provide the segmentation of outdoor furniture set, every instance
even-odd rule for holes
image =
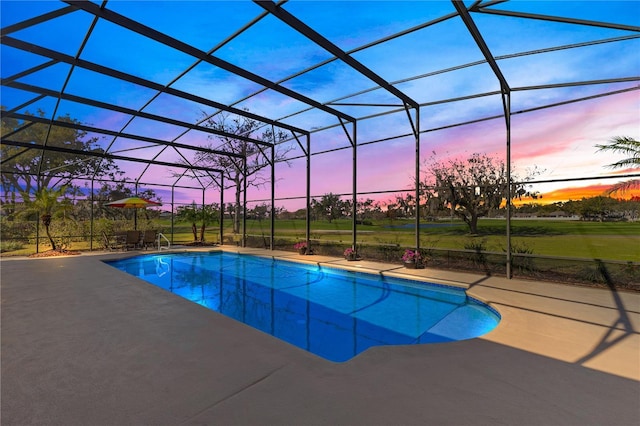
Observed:
[[[157,230],[151,230],[141,231],[132,230],[116,233],[109,237],[106,232],[102,231],[103,241],[103,245],[106,250],[115,251],[113,250],[146,249],[155,245],[157,238]]]

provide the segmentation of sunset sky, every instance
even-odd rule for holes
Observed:
[[[595,146],[617,136],[640,138],[640,1],[515,1],[495,5],[494,9],[613,23],[625,28],[608,28],[479,13],[471,14],[512,90],[511,154],[516,175],[524,177],[535,167],[537,180],[575,179],[574,181],[538,184],[533,188],[543,194],[543,203],[600,195],[619,179],[575,180],[638,173],[639,169],[618,171],[605,167],[623,156],[599,152]],[[461,19],[457,16],[377,45],[378,40],[455,12],[451,1],[288,1],[281,7],[421,105],[421,161],[425,172],[430,159],[463,158],[480,151],[504,160],[506,135],[501,96],[489,93],[501,90],[498,81]],[[378,115],[399,109],[399,99],[364,77],[317,45],[249,1],[107,1],[106,9],[144,24],[211,55],[358,119],[358,191],[365,197],[383,201],[393,198],[395,191],[409,189],[415,172],[415,144],[411,133],[406,112]],[[306,111],[307,105],[272,89],[261,91],[261,85],[149,39],[105,19],[98,20],[85,45],[81,44],[95,16],[82,9],[6,35],[12,39],[35,44],[166,86],[312,131],[312,153],[350,146],[335,116],[318,110]],[[84,67],[60,62],[15,81],[191,123],[215,112],[215,108],[96,73]],[[49,116],[69,115],[92,126],[186,144],[204,145],[211,142],[203,132],[141,118],[130,121],[131,115],[47,96],[17,110],[21,113],[42,110]],[[351,192],[352,150],[344,149],[312,157],[312,195]],[[180,159],[178,152],[135,140],[95,134],[110,152],[174,162]],[[64,2],[6,1],[0,1],[2,28],[66,6]],[[276,168],[276,197],[304,197],[305,191],[304,159],[298,158]],[[1,50],[3,80],[49,60],[3,40]],[[145,183],[176,184],[175,169],[121,162],[120,167]],[[36,97],[28,89],[2,85],[1,104],[10,110]],[[175,202],[202,201],[201,190],[176,189]],[[251,189],[249,199],[269,199],[268,189]],[[152,187],[165,203],[172,198],[170,188]],[[260,16],[246,31],[226,44],[230,35]],[[217,189],[206,190],[206,203],[220,199]],[[289,209],[303,207],[302,201],[276,201]],[[624,78],[629,81],[597,84],[579,83]],[[497,118],[463,126],[457,124],[493,116]],[[296,74],[325,60],[326,64],[304,74]],[[177,184],[198,186],[196,181],[182,178]],[[298,147],[289,153],[290,158],[303,155]],[[224,199],[232,201],[232,192],[227,191]],[[589,100],[562,104],[582,97]],[[465,97],[465,101],[440,102]],[[572,84],[562,89],[551,85]]]

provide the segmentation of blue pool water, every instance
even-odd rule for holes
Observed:
[[[219,252],[161,255],[148,255],[106,262],[112,266],[187,299],[230,317],[329,360],[339,362],[348,360],[372,346],[435,343],[468,339],[480,336],[494,329],[500,320],[498,313],[484,304],[467,296],[462,289],[323,267],[254,256]]]

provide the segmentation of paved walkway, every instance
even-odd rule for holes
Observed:
[[[469,287],[468,293],[491,304],[503,314],[499,327],[482,338],[448,344],[374,347],[345,363],[332,363],[109,267],[100,260],[132,255],[120,253],[37,259],[3,259],[0,263],[1,293],[2,425],[94,425],[425,425],[639,425],[640,417],[640,294],[432,270],[408,270],[369,261],[349,262],[340,259],[247,249],[248,252],[392,275],[401,274],[420,276],[432,281]]]

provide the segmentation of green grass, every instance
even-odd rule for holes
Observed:
[[[561,220],[518,219],[512,221],[512,243],[531,249],[537,255],[640,262],[640,222],[588,222]],[[479,223],[478,236],[470,236],[466,225],[459,221],[440,221],[435,226],[421,229],[421,246],[425,248],[452,249],[462,249],[472,241],[482,241],[488,251],[503,252],[506,248],[505,220],[495,219],[481,219]],[[358,225],[357,242],[361,244],[397,245],[401,247],[413,247],[415,239],[412,220],[375,221],[370,225]],[[351,221],[343,219],[332,221],[312,221],[311,226],[311,239],[337,243],[346,246],[351,245]],[[276,220],[275,239],[286,239],[294,242],[304,239],[306,227],[304,220]],[[247,220],[247,231],[248,235],[268,237],[270,232],[270,220],[259,221]],[[191,242],[194,238],[189,224],[175,223],[173,241],[178,244]],[[29,244],[18,250],[2,253],[3,256],[16,255],[27,255],[35,252],[35,245]],[[167,220],[157,222],[153,225],[171,239],[171,223]],[[218,224],[207,227],[206,240],[212,242],[218,242]],[[71,243],[70,250],[86,250],[89,246],[88,242],[79,241]],[[224,231],[227,236],[232,234],[232,222],[226,218]],[[100,238],[96,237],[94,248],[101,248]],[[49,245],[41,244],[40,251],[49,250]],[[409,229],[389,226],[410,225]]]
[[[550,255],[562,257],[575,257],[595,259],[631,261],[640,262],[640,238],[636,236],[634,237],[599,235],[595,236],[591,235],[565,235],[558,238],[519,238],[520,241],[524,240],[527,245],[532,248],[534,253]]]
[[[553,256],[630,261],[640,262],[640,222],[588,222],[561,220],[532,220],[512,220],[512,243],[531,248],[534,254]],[[497,219],[484,219],[479,222],[478,236],[469,235],[467,226],[460,221],[438,222],[449,226],[421,228],[421,246],[445,249],[462,249],[471,240],[484,239],[487,250],[500,252],[506,249],[506,221]],[[394,220],[393,222],[379,221],[371,225],[359,225],[357,239],[359,243],[392,244],[409,247],[414,245],[414,228],[389,228],[390,224],[397,226],[415,223],[410,220]],[[351,245],[351,220],[337,220],[332,222],[324,221],[315,221],[311,223],[311,238]],[[303,239],[305,234],[305,224],[303,220],[276,221],[276,237],[288,237],[294,239]],[[269,221],[260,223],[247,221],[248,234],[261,235],[269,235]]]

